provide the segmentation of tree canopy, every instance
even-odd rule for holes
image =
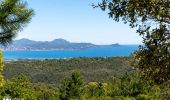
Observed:
[[[103,10],[108,10],[109,12],[109,17],[113,18],[116,21],[120,21],[121,18],[125,23],[129,22],[131,27],[140,26],[138,25],[142,25],[144,26],[148,24],[151,28],[151,24],[156,23],[161,23],[159,22],[166,24],[170,24],[170,1],[168,0],[102,0],[102,3],[100,3],[96,6],[93,7],[99,7]]]
[[[0,43],[4,45],[6,45],[12,41],[12,40],[16,35],[18,31],[22,30],[22,29],[31,19],[34,14],[33,10],[28,8],[26,2],[24,2],[20,0],[1,0],[0,3]]]
[[[121,20],[125,23],[129,23],[130,27],[134,28],[136,27],[138,28],[136,32],[143,38],[143,45],[140,46],[139,50],[134,53],[134,58],[132,62],[132,64],[135,68],[140,70],[142,74],[142,78],[143,77],[147,79],[152,79],[157,83],[161,83],[170,80],[170,60],[169,62],[170,56],[170,1],[168,0],[102,0],[102,2],[97,5],[93,6],[95,7],[99,7],[103,10],[108,12],[109,16],[109,17],[118,22]]]

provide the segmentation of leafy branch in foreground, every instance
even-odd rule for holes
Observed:
[[[138,27],[137,31],[136,31],[141,37],[142,35],[144,45],[140,46],[139,50],[134,53],[134,58],[132,62],[132,64],[135,68],[140,70],[143,78],[148,79],[148,78],[153,80],[157,83],[162,83],[167,81],[170,80],[170,60],[169,62],[170,54],[170,1],[168,0],[102,0],[102,3],[100,3],[96,6],[93,7],[98,7],[105,11],[108,11],[109,17],[118,22],[121,20],[125,23],[129,23],[129,26],[133,28]]]

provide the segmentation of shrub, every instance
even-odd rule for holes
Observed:
[[[11,79],[13,80],[7,81],[6,82],[6,83],[3,88],[4,92],[3,90],[3,96],[9,96],[13,99],[20,99],[31,100],[35,100],[36,98],[35,92],[30,83],[28,78],[26,76],[22,75],[21,75],[16,78]]]

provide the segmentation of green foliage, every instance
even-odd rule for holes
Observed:
[[[141,37],[142,35],[144,45],[140,46],[139,50],[134,53],[134,58],[132,64],[135,68],[140,70],[142,78],[146,79],[147,80],[154,80],[155,83],[160,84],[169,80],[170,80],[170,60],[169,62],[170,56],[170,48],[169,50],[170,42],[169,44],[170,36],[170,26],[169,28],[170,22],[170,1],[168,0],[104,0],[99,4],[95,7],[99,7],[103,10],[109,9],[106,11],[109,11],[109,16],[118,22],[121,18],[125,23],[129,23],[129,24],[132,28],[137,27],[138,27],[137,34],[138,32]]]
[[[63,100],[67,100],[71,98],[80,98],[80,97],[83,92],[83,79],[81,77],[79,72],[73,72],[70,78],[66,78],[61,85],[60,88],[59,87],[61,93],[60,98]]]
[[[109,17],[114,19],[115,21],[119,21],[121,20],[125,22],[125,23],[129,22],[129,24],[132,28],[135,27],[139,26],[140,27],[144,27],[148,25],[150,28],[152,24],[152,23],[161,22],[159,21],[166,23],[166,24],[170,24],[169,19],[170,21],[170,11],[169,13],[170,5],[170,1],[168,0],[102,0],[102,3],[100,3],[96,6],[95,4],[94,7],[99,7],[103,10],[109,11]]]
[[[98,83],[96,82],[89,82],[86,86],[86,90],[89,96],[97,96],[97,92],[95,91],[97,91]]]
[[[86,88],[86,92],[88,96],[92,97],[96,96],[97,97],[107,96],[107,95],[109,91],[109,87],[107,83],[95,82],[90,82],[85,86]]]
[[[152,33],[148,33],[145,37],[143,43],[144,41],[145,45],[140,47],[139,51],[137,51],[133,54],[135,55],[132,64],[134,67],[140,69],[141,73],[143,78],[147,80],[151,79],[155,81],[153,82],[160,83],[158,84],[168,81],[170,78],[170,56],[169,45],[170,47],[169,39],[170,39],[169,35],[168,30],[165,25],[160,25],[160,29],[155,29]]]
[[[143,92],[143,87],[144,87],[142,83],[140,83],[140,79],[138,75],[136,74],[132,74],[130,75],[126,74],[125,76],[121,78],[120,91],[121,89],[121,95],[126,96],[136,97],[137,95]]]
[[[3,62],[2,51],[0,49],[0,94],[3,92],[3,87],[5,82],[4,78],[2,74],[3,68],[4,67]],[[2,96],[0,95],[0,99],[2,99]]]
[[[86,99],[92,100],[96,99],[103,100],[100,98],[104,98],[110,100],[159,100],[163,98],[167,98],[165,95],[167,92],[167,95],[169,90],[165,90],[168,88],[164,85],[163,87],[158,85],[151,84],[150,82],[143,83],[140,79],[140,75],[137,73],[132,73],[130,74],[126,74],[121,78],[112,77],[112,81],[111,79],[110,83],[103,83],[101,84],[105,84],[102,88],[98,88],[101,87],[100,83],[95,82],[91,82],[86,85],[85,86],[86,90],[84,95]],[[163,93],[164,95],[162,95]]]
[[[119,78],[117,77],[112,77],[110,81],[111,82],[90,82],[86,84],[83,84],[83,80],[80,75],[80,73],[75,71],[71,75],[71,76],[64,79],[59,88],[58,87],[58,86],[53,84],[37,83],[30,83],[30,82],[27,77],[22,75],[16,78],[9,80],[1,90],[4,92],[0,92],[2,97],[7,96],[14,98],[23,98],[27,100],[61,100],[96,100],[94,99],[101,100],[160,100],[169,99],[170,88],[168,86],[169,83],[164,84],[160,85],[156,85],[148,81],[148,82],[143,83],[140,78],[140,74],[134,72],[132,73],[128,73]]]
[[[9,96],[14,99],[14,98],[29,100],[35,100],[36,98],[35,92],[30,83],[27,77],[23,75],[22,75],[18,76],[18,77],[6,82],[5,86],[4,84],[2,95],[5,96]]]
[[[17,99],[32,100],[58,100],[59,98],[59,92],[56,86],[49,85],[44,83],[31,83],[28,78],[24,75],[21,75],[17,77],[10,80],[6,81],[6,84],[1,89],[0,94],[0,98],[9,97],[13,99]]]
[[[34,89],[36,92],[36,96],[37,100],[59,100],[59,92],[57,87],[55,86],[43,83],[34,83],[32,84],[34,88]]]
[[[3,67],[4,67],[3,63],[3,59],[2,52],[0,49],[0,89],[4,84],[4,77],[2,75]]]
[[[1,29],[0,36],[0,43],[4,45],[5,45],[11,42],[14,37],[15,37],[17,32],[19,31],[30,21],[33,14],[33,10],[28,8],[27,7],[26,3],[20,0],[1,0],[0,3],[0,25]]]
[[[1,0],[0,3],[0,44],[4,45],[5,46],[12,41],[12,40],[16,35],[18,31],[22,30],[23,27],[30,21],[33,14],[33,10],[32,9],[28,9],[26,3],[21,1],[22,0]],[[20,95],[21,98],[28,98],[28,95],[26,95],[30,93],[22,94],[21,92],[25,93],[25,91],[20,91],[19,89],[20,85],[22,84],[18,84],[19,86],[18,88],[16,83],[15,85],[16,82],[9,82],[7,81],[5,86],[8,85],[10,86],[6,86],[10,88],[10,90],[14,93],[10,94],[15,97],[15,96]],[[2,74],[3,68],[4,67],[2,61],[3,57],[2,56],[2,51],[0,51],[0,94],[2,94],[4,89],[4,86],[3,88],[5,81],[4,83],[4,78]],[[0,100],[2,97],[2,95],[0,95]],[[16,87],[13,87],[13,85],[15,86],[16,84]],[[19,90],[15,92],[14,92],[15,90]],[[28,91],[29,93],[29,90],[25,90]],[[23,81],[25,81],[24,79]],[[24,83],[23,85],[25,85]]]
[[[89,97],[88,100],[115,100],[111,97],[107,96],[102,96],[98,97]],[[85,100],[87,100],[86,98]]]
[[[114,57],[110,58],[77,58],[69,59],[49,60],[27,60],[12,62],[5,62],[5,67],[3,72],[4,76],[6,79],[10,79],[19,75],[22,74],[28,75],[31,80],[31,81],[36,83],[38,82],[42,82],[46,83],[59,85],[62,80],[63,80],[65,76],[70,76],[73,71],[75,70],[79,70],[81,74],[84,79],[85,83],[92,82],[100,82],[104,81],[108,82],[109,81],[111,76],[121,77],[126,72],[130,72],[133,70],[132,69],[129,64],[130,58],[128,57]]]
[[[111,84],[112,92],[111,96],[115,97],[119,96],[128,97],[135,97],[139,95],[139,94],[144,92],[144,87],[145,87],[143,83],[140,82],[140,78],[139,78],[138,74],[134,73],[130,74],[125,74],[122,78],[118,79],[119,78],[113,77],[113,78],[111,82],[112,82]]]

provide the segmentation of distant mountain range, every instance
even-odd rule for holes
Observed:
[[[63,39],[56,39],[52,41],[37,41],[31,40],[24,38],[22,39],[13,41],[13,43],[7,47],[6,48],[2,47],[4,51],[5,50],[79,50],[84,49],[97,47],[104,46],[119,46],[119,44],[105,45],[97,45],[90,43],[73,43]]]

